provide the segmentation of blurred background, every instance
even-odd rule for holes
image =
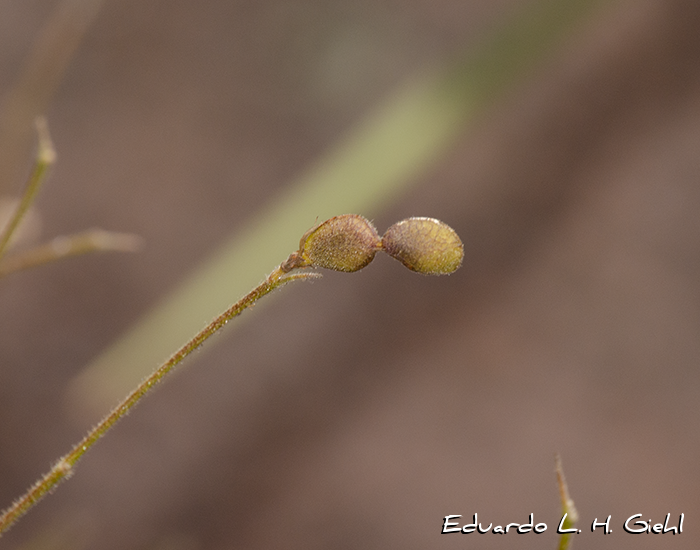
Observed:
[[[44,240],[94,227],[140,234],[146,243],[141,253],[86,256],[6,277],[0,283],[0,508],[10,504],[150,370],[215,313],[224,309],[295,250],[302,232],[320,219],[354,210],[373,219],[380,232],[406,216],[433,216],[453,225],[465,243],[465,265],[451,277],[421,277],[385,256],[357,274],[324,273],[322,280],[289,286],[231,324],[86,455],[73,476],[1,538],[2,548],[142,549],[305,548],[555,548],[560,509],[553,455],[559,451],[581,520],[574,548],[697,548],[700,422],[700,3],[689,0],[566,1],[560,0],[190,1],[3,0],[0,4],[0,194],[17,196],[32,163],[32,117],[46,113],[59,158],[37,203]],[[546,522],[544,535],[440,535],[444,515],[477,513],[486,524]],[[686,514],[682,536],[630,535],[621,529],[625,519],[639,512],[656,523]],[[591,521],[610,516],[613,534],[590,533]]]

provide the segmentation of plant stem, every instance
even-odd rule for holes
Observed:
[[[579,519],[578,512],[570,496],[567,483],[564,476],[563,467],[560,455],[558,453],[555,457],[555,466],[563,513],[568,515],[562,526],[566,531],[574,528]],[[571,532],[566,532],[561,534],[559,541],[558,550],[568,550],[571,546],[573,540]]]
[[[25,251],[10,255],[0,261],[0,278],[17,271],[24,270],[55,261],[68,257],[86,254],[94,252],[113,251],[131,252],[140,249],[142,239],[135,235],[105,231],[100,229],[93,229],[88,231],[72,235],[57,237],[48,242]]]
[[[0,535],[6,530],[61,481],[68,478],[72,473],[75,465],[82,456],[143,397],[185,358],[225,325],[230,320],[240,314],[262,297],[279,287],[294,280],[317,278],[320,274],[312,272],[288,273],[297,267],[296,254],[292,254],[289,259],[273,271],[262,283],[217,317],[184,345],[150,375],[80,441],[71,451],[56,462],[49,472],[40,479],[22,496],[0,515]]]
[[[40,188],[46,177],[49,168],[55,161],[56,155],[50,137],[46,120],[42,117],[38,117],[35,122],[38,135],[38,148],[34,166],[21,200],[14,214],[0,235],[0,257],[1,259],[14,232],[19,225],[22,219],[33,202]]]

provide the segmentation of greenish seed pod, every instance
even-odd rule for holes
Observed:
[[[384,251],[404,264],[408,268],[419,273],[440,275],[452,273],[460,267],[464,254],[462,242],[456,232],[448,225],[436,219],[421,217],[412,217],[399,222],[389,227],[382,239],[382,246]]]
[[[345,272],[353,272],[363,268],[371,262],[377,251],[381,249],[381,240],[374,226],[365,218],[359,215],[347,214],[332,218],[311,229],[302,237],[298,254],[305,265],[330,269]]]

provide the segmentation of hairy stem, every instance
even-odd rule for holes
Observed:
[[[74,466],[87,451],[139,401],[186,357],[224,326],[227,322],[240,314],[262,297],[290,281],[320,277],[320,274],[312,272],[288,273],[297,266],[288,260],[270,274],[262,283],[217,317],[205,327],[146,378],[115,408],[100,422],[67,454],[59,459],[50,470],[40,479],[22,496],[0,515],[0,535],[6,530],[60,482],[72,474]]]

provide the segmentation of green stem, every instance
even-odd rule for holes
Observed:
[[[36,118],[36,126],[38,134],[38,148],[34,166],[22,198],[16,210],[0,235],[0,259],[3,256],[12,236],[29,208],[34,201],[39,190],[46,177],[48,170],[55,160],[56,156],[50,137],[46,120],[42,117]]]
[[[262,297],[288,282],[296,280],[320,277],[320,274],[311,272],[289,273],[294,267],[294,253],[287,261],[273,271],[262,283],[217,317],[205,327],[146,378],[115,408],[80,441],[71,451],[56,462],[49,472],[40,479],[22,496],[0,515],[0,535],[6,530],[61,481],[68,478],[73,473],[73,467],[86,452],[139,401],[186,357],[224,326],[227,322],[240,314]]]

